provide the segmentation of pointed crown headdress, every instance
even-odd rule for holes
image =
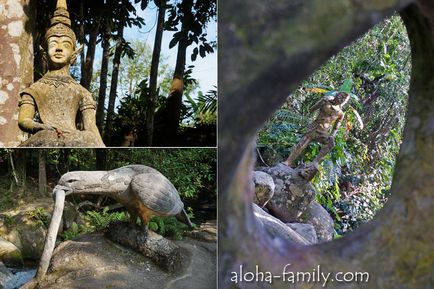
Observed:
[[[47,31],[45,35],[45,40],[48,40],[49,37],[56,36],[65,36],[70,37],[73,41],[74,46],[76,42],[76,36],[74,32],[71,28],[71,22],[67,8],[66,0],[58,0],[57,2],[56,9],[53,16],[50,20],[50,27]]]

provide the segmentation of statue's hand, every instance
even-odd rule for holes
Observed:
[[[56,128],[50,125],[45,124],[41,123],[37,123],[37,129],[40,130],[56,130]]]

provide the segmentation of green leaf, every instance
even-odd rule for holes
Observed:
[[[353,86],[353,81],[350,77],[349,79],[346,79],[339,89],[339,91],[350,93]]]

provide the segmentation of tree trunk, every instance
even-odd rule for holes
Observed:
[[[12,173],[16,184],[18,189],[18,194],[21,195],[25,190],[26,186],[27,170],[26,171],[27,163],[27,150],[23,149],[16,149],[10,153],[9,156],[9,160]]]
[[[39,162],[38,160],[39,170],[39,194],[44,197],[47,196],[47,184],[46,165],[46,151],[43,149],[38,149],[38,156]]]
[[[110,27],[108,27],[104,35],[102,44],[103,52],[101,68],[100,77],[100,84],[99,91],[97,108],[96,115],[96,123],[98,128],[100,132],[103,132],[104,115],[104,111],[107,85],[108,69],[110,54]]]
[[[111,84],[109,98],[109,102],[108,106],[106,123],[105,130],[105,134],[104,143],[108,146],[110,146],[111,142],[112,129],[114,114],[115,103],[117,95],[117,88],[119,72],[120,61],[123,48],[123,33],[126,20],[125,16],[119,24],[117,39],[118,37],[113,62],[113,69],[111,79]]]
[[[105,149],[101,149],[97,148],[96,150],[95,148],[96,156],[96,170],[107,170],[107,150]]]
[[[34,60],[33,64],[34,66],[33,81],[35,82],[41,78],[48,70],[48,65],[47,58],[45,54],[45,51],[40,48],[44,46],[43,42],[45,41],[43,35],[39,35],[39,37],[38,37],[34,35],[33,38]],[[41,10],[45,9],[44,8],[38,7],[40,5],[35,5],[34,13],[33,13],[37,18]]]
[[[174,242],[159,235],[152,231],[144,232],[142,228],[137,225],[133,226],[129,224],[118,221],[110,223],[105,234],[106,237],[116,243],[134,250],[141,253],[152,261],[165,271],[170,272],[178,272],[184,268],[185,268],[185,263],[188,262],[188,252]]]
[[[60,162],[59,163],[59,170],[61,174],[62,175],[68,172],[69,170],[69,157],[71,150],[72,149],[66,148],[60,150],[59,155]]]
[[[407,122],[394,176],[391,196],[387,204],[373,220],[341,239],[314,247],[302,247],[272,238],[255,221],[252,210],[253,191],[250,184],[254,158],[250,145],[257,131],[275,109],[282,105],[290,89],[297,87],[300,81],[311,73],[326,59],[374,25],[378,21],[413,1],[389,1],[387,6],[380,0],[363,1],[363,8],[354,2],[340,1],[305,1],[295,2],[270,1],[265,11],[262,1],[250,1],[248,5],[240,0],[220,2],[220,48],[219,67],[226,69],[220,75],[219,167],[221,172],[219,176],[219,287],[225,288],[323,288],[322,284],[315,282],[286,283],[279,279],[274,279],[272,283],[262,282],[242,282],[237,284],[231,279],[243,264],[243,270],[255,272],[255,265],[259,266],[260,271],[280,275],[285,267],[291,272],[311,272],[321,266],[322,273],[353,272],[369,272],[369,282],[329,282],[325,288],[432,288],[434,284],[432,251],[433,232],[426,229],[434,226],[434,153],[434,133],[432,126],[434,111],[434,96],[431,91],[434,80],[434,14],[429,14],[431,22],[420,13],[434,10],[432,1],[419,1],[427,6],[419,10],[415,4],[401,11],[411,40],[413,61]],[[333,17],[329,11],[340,11],[339,17]],[[319,36],[316,27],[323,27]],[[236,16],[232,11],[240,11]],[[291,39],[291,46],[286,40]]]
[[[25,0],[0,0],[0,4],[2,11],[0,16],[2,29],[0,29],[0,49],[1,53],[0,68],[0,147],[17,147],[25,138],[25,134],[19,129],[18,124],[17,115],[19,99],[19,92],[30,85],[33,81],[33,42],[32,33],[34,29],[35,13],[35,1]]]
[[[101,17],[97,17],[95,20],[94,26],[90,33],[89,38],[89,42],[86,55],[85,66],[82,76],[81,81],[81,85],[88,90],[89,90],[91,84],[93,73],[93,65],[94,61],[97,42],[97,38],[99,33],[99,29],[101,20]]]
[[[156,105],[157,93],[158,93],[157,88],[158,71],[160,56],[162,40],[166,8],[166,0],[155,1],[159,3],[159,10],[153,52],[151,64],[149,83],[150,93],[147,106],[145,115],[146,119],[146,125],[145,146],[152,146],[153,141],[154,123],[154,118]]]
[[[80,22],[79,39],[79,43],[84,46],[85,46],[85,42],[84,13],[84,3],[82,0],[80,3]],[[84,76],[86,73],[86,69],[85,62],[86,62],[84,49],[82,49],[80,53],[80,59],[81,59],[80,63],[81,77],[81,81],[83,81],[84,77]]]
[[[181,26],[182,35],[178,44],[177,59],[173,78],[166,106],[164,118],[165,116],[162,141],[164,145],[174,145],[179,127],[181,112],[183,91],[184,89],[184,83],[183,79],[184,75],[186,59],[186,52],[188,44],[188,26],[192,17],[191,12],[193,5],[193,0],[187,0],[182,3],[183,14],[182,27]]]

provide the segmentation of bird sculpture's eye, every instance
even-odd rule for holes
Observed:
[[[78,180],[74,179],[71,179],[66,182],[68,183],[72,183]]]

